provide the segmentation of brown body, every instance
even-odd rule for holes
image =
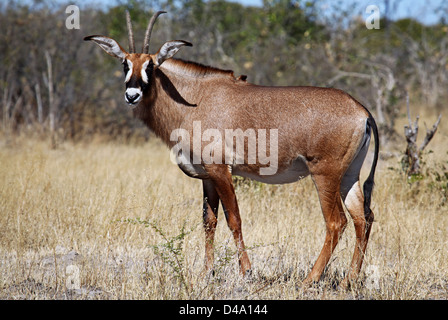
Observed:
[[[232,180],[232,173],[268,183],[291,183],[311,174],[318,192],[327,231],[322,250],[305,283],[318,281],[347,223],[343,207],[343,202],[355,223],[356,245],[349,273],[344,284],[356,279],[362,264],[373,220],[373,214],[369,207],[378,152],[377,128],[371,114],[348,94],[336,89],[311,87],[271,87],[257,86],[244,81],[245,77],[235,78],[231,71],[225,71],[171,58],[181,46],[190,44],[182,41],[167,42],[155,55],[128,53],[111,39],[99,36],[85,38],[94,41],[110,54],[121,59],[133,69],[125,73],[127,77],[127,101],[135,101],[134,114],[143,121],[172,149],[177,143],[172,134],[177,128],[189,133],[191,150],[189,161],[192,160],[195,129],[194,124],[200,124],[200,132],[205,133],[209,129],[219,132],[224,137],[227,129],[260,132],[275,130],[277,134],[275,174],[261,175],[259,169],[267,164],[248,161],[248,137],[244,149],[244,161],[237,162],[235,154],[229,163],[228,150],[222,149],[222,161],[179,164],[180,168],[188,175],[202,180],[204,195],[203,218],[206,237],[205,245],[206,251],[205,264],[207,269],[213,269],[213,245],[219,202],[222,204],[229,228],[232,232],[238,249],[241,271],[244,275],[252,268],[245,249],[241,227],[241,220]],[[375,135],[375,157],[369,177],[364,185],[365,200],[359,181],[359,173],[368,149],[372,130]],[[204,150],[211,141],[200,140],[200,152]],[[267,139],[267,151],[272,140]],[[146,67],[149,60],[150,72]],[[260,142],[258,134],[255,141]]]

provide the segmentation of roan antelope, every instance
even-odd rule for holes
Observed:
[[[131,22],[128,11],[126,16],[129,35],[129,52],[125,51],[116,41],[108,37],[95,35],[84,38],[97,44],[110,55],[119,59],[123,63],[126,87],[125,100],[132,108],[135,116],[139,118],[172,149],[180,144],[172,137],[174,132],[181,129],[189,134],[178,155],[183,160],[178,162],[180,169],[190,177],[201,179],[203,184],[203,223],[205,231],[205,268],[213,271],[214,254],[213,249],[219,202],[221,201],[227,222],[236,243],[241,273],[245,274],[251,270],[251,264],[245,249],[241,227],[240,215],[232,179],[232,174],[255,179],[262,182],[279,184],[295,182],[306,176],[311,175],[317,190],[326,225],[326,235],[322,250],[304,283],[308,285],[319,280],[347,223],[343,207],[343,202],[355,223],[356,244],[349,272],[343,282],[344,286],[355,280],[360,271],[374,218],[370,205],[379,150],[378,130],[374,119],[367,109],[345,92],[331,88],[307,87],[273,87],[253,85],[245,81],[245,76],[235,77],[232,72],[172,58],[182,46],[192,46],[189,42],[178,40],[165,42],[156,54],[148,54],[152,29],[157,17],[164,11],[159,11],[152,16],[145,35],[142,53],[136,53]],[[251,142],[269,145],[272,170],[263,175],[261,169],[266,168],[266,161],[248,161]],[[369,147],[372,131],[375,139],[374,159],[368,176],[361,191],[359,178],[361,169]],[[220,139],[230,130],[243,132],[243,138],[249,140],[242,150],[242,157],[233,146],[233,138],[242,138],[237,136],[231,137],[231,148]],[[201,156],[213,153],[213,161],[205,161]],[[269,142],[261,133],[271,132]],[[201,136],[193,149],[198,129]],[[208,140],[202,136],[208,132]],[[199,161],[191,161],[199,155]],[[257,131],[258,135],[248,134]]]

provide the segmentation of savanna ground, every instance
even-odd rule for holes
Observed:
[[[236,188],[243,222],[243,230],[253,269],[252,278],[244,279],[239,275],[235,246],[221,209],[216,237],[215,276],[203,275],[204,237],[202,225],[202,189],[200,181],[188,178],[169,159],[169,150],[155,138],[144,144],[130,145],[100,142],[84,143],[64,142],[52,150],[48,141],[21,137],[1,140],[0,152],[0,299],[448,299],[448,226],[447,173],[448,131],[443,117],[439,130],[427,148],[434,151],[424,155],[424,178],[409,183],[401,170],[400,153],[405,147],[404,141],[398,141],[396,151],[383,150],[377,173],[373,201],[375,220],[359,284],[346,291],[338,289],[336,285],[347,271],[355,243],[354,229],[350,219],[346,230],[321,281],[310,289],[301,288],[301,282],[310,270],[323,244],[325,226],[313,182],[308,178],[298,183],[283,185],[267,185],[251,182],[239,182]],[[432,115],[419,121],[424,132],[423,120],[432,125],[436,118]],[[403,117],[396,126],[400,133],[407,118]],[[370,168],[371,155],[364,167]]]

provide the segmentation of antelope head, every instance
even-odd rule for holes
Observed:
[[[144,39],[142,53],[135,53],[135,47],[131,19],[128,11],[126,11],[126,16],[129,39],[129,53],[115,40],[106,36],[94,35],[83,38],[86,41],[93,41],[97,44],[110,55],[121,60],[123,65],[126,89],[125,94],[125,101],[130,105],[134,107],[142,100],[143,96],[148,93],[148,90],[153,82],[154,73],[157,68],[161,66],[164,61],[173,57],[182,46],[192,46],[191,43],[181,40],[177,40],[169,41],[163,44],[156,54],[149,54],[149,47],[150,39],[153,27],[156,20],[159,15],[165,13],[164,11],[159,11],[154,14],[148,24]]]

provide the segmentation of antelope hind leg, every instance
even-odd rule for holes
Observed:
[[[345,228],[347,221],[343,208],[341,198],[339,192],[339,182],[333,181],[333,179],[323,176],[314,176],[313,179],[317,189],[326,225],[326,234],[323,247],[311,271],[303,283],[305,286],[309,286],[314,282],[318,282]]]

